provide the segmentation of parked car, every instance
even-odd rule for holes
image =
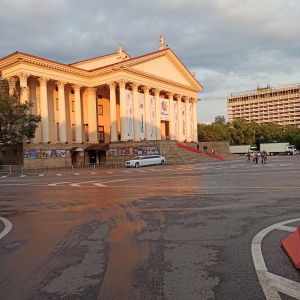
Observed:
[[[164,157],[160,155],[147,155],[145,156],[137,156],[132,159],[125,162],[125,166],[128,167],[133,167],[137,168],[142,166],[159,165],[159,164],[161,165],[165,163],[166,161],[165,157]]]

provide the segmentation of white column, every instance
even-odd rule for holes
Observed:
[[[192,102],[192,112],[193,116],[192,114],[193,124],[193,141],[196,142],[198,141],[198,134],[197,117],[197,112],[196,107],[197,99],[193,99]]]
[[[145,130],[146,136],[145,134],[146,140],[151,140],[151,130],[150,125],[151,127],[150,118],[150,104],[149,91],[149,87],[145,86],[143,86],[144,94],[144,100],[145,124]]]
[[[82,143],[83,141],[83,128],[81,103],[80,92],[81,86],[79,85],[73,85],[72,87],[74,90],[75,111],[75,142],[78,143]]]
[[[65,92],[64,90],[65,82],[64,82],[58,81],[60,82],[56,82],[57,88],[58,86],[58,102],[59,122],[59,139],[60,143],[66,143],[67,141],[67,136],[66,131],[67,133],[66,126],[66,115],[65,96]]]
[[[173,98],[174,94],[169,92],[167,93],[169,100],[169,132],[170,140],[176,140],[175,133],[175,128],[174,111],[174,103]]]
[[[160,90],[156,89],[153,89],[153,90],[155,97],[155,118],[156,136],[156,140],[161,140],[161,108],[159,94],[160,96]]]
[[[98,140],[97,134],[98,136],[97,115],[96,95],[96,89],[94,88],[87,88],[88,100],[88,127],[89,139],[89,143],[96,143],[100,142]]]
[[[133,104],[133,109],[134,127],[134,141],[138,141],[140,140],[140,136],[139,117],[139,111],[138,92],[138,84],[134,83],[132,85]]]
[[[24,102],[28,101],[28,91],[27,80],[29,76],[30,75],[20,72],[22,73],[17,74],[18,78],[19,76],[21,94],[20,97],[20,103],[26,103]]]
[[[179,95],[176,95],[177,103],[177,111],[178,127],[178,133],[177,140],[180,142],[182,142],[183,125],[182,118],[182,110],[181,103],[182,105],[181,98],[183,96]]]
[[[184,97],[185,105],[185,123],[186,131],[185,129],[186,135],[186,142],[191,142],[190,133],[190,116],[189,103],[189,99],[188,97]]]
[[[118,133],[116,106],[116,83],[114,82],[110,82],[112,83],[108,83],[110,90],[110,141],[113,142],[118,142]]]
[[[125,84],[126,84],[124,80],[122,80],[118,82],[119,86],[120,96],[119,94],[120,100],[120,121],[121,137],[121,141],[128,141],[128,134],[126,116],[126,105],[125,88]]]
[[[40,83],[40,106],[41,114],[40,112],[41,118],[41,141],[45,143],[50,142],[49,137],[49,121],[48,108],[47,89],[47,84],[48,78],[38,78],[38,82]]]

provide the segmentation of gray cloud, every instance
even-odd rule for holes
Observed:
[[[215,116],[221,114],[227,116],[226,107],[226,99],[229,93],[257,88],[257,84],[263,85],[299,81],[299,55],[300,41],[299,37],[300,19],[298,15],[300,2],[296,0],[213,0],[209,1],[199,0],[155,0],[149,1],[129,0],[125,1],[117,0],[104,1],[94,0],[28,0],[16,1],[2,0],[0,14],[0,57],[19,51],[65,63],[69,63],[114,52],[117,50],[119,42],[132,57],[158,50],[160,33],[164,35],[165,41],[191,72],[195,72],[204,89],[198,96],[202,99],[198,106],[198,117],[202,122],[213,121]]]

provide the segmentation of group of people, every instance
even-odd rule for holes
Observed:
[[[205,145],[203,147],[203,151],[206,152],[207,152],[208,147]],[[197,149],[199,152],[200,148],[199,144],[197,144],[197,145]],[[212,147],[211,152],[211,154],[214,155],[214,150]]]
[[[261,152],[253,151],[252,156],[252,162],[257,164],[259,159],[259,155],[261,158],[261,162],[262,164],[266,164],[267,162],[268,153],[265,150]],[[251,155],[249,151],[247,154],[247,160],[250,164],[251,159]]]

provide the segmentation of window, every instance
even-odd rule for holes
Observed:
[[[56,110],[59,110],[59,102],[57,97],[56,100]]]
[[[59,123],[56,123],[57,139],[59,141],[60,140],[60,136],[59,127]]]
[[[84,124],[85,133],[86,139],[86,141],[89,141],[89,135],[88,128],[88,124]]]
[[[104,126],[98,126],[98,133],[99,139],[99,143],[104,143],[105,139],[104,130]]]
[[[75,126],[75,124],[72,124],[72,140],[75,141],[76,139]]]
[[[72,107],[72,112],[75,112],[75,101],[72,101],[72,105],[71,103]]]
[[[102,116],[103,114],[103,105],[98,105],[98,114]]]

